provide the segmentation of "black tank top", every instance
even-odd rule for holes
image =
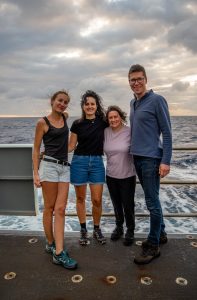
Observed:
[[[49,127],[48,131],[44,134],[43,139],[43,141],[45,149],[45,155],[47,155],[59,160],[67,161],[68,159],[68,137],[69,131],[66,120],[65,116],[62,114],[64,121],[64,126],[61,128],[57,128],[52,125],[46,117],[43,118]]]

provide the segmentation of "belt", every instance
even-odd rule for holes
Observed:
[[[53,159],[45,158],[41,159],[48,162],[50,162],[62,165],[66,166],[70,166],[70,163],[65,161]]]

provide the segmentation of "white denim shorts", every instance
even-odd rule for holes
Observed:
[[[39,168],[39,174],[40,180],[41,182],[45,181],[50,182],[70,182],[70,166],[61,165],[53,162],[49,162],[42,160],[41,160]],[[45,155],[45,158],[53,159],[52,157],[48,156]]]

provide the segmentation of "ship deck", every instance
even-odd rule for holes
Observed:
[[[45,240],[43,233],[7,232],[0,232],[0,296],[1,300],[68,300],[76,300],[81,299],[91,300],[96,299],[109,300],[136,300],[140,299],[175,300],[192,300],[197,299],[197,248],[195,247],[197,240],[197,236],[187,236],[183,235],[177,236],[169,236],[169,242],[165,245],[161,246],[161,256],[153,261],[149,265],[139,266],[134,264],[133,259],[135,254],[139,253],[140,247],[135,243],[131,246],[127,247],[123,246],[122,241],[111,242],[108,234],[107,240],[107,244],[102,246],[92,239],[90,245],[83,247],[78,244],[78,238],[76,233],[66,233],[65,238],[65,243],[70,254],[74,258],[78,261],[79,266],[77,270],[67,270],[62,267],[53,264],[51,255],[44,252]],[[16,277],[11,280],[5,280],[4,275],[9,272],[16,272]],[[140,283],[142,277],[149,277],[153,282],[149,285]],[[187,280],[187,285],[178,285],[175,279],[179,277],[183,278]],[[82,275],[82,282],[75,283],[71,280],[74,275]],[[107,276],[111,275],[116,277],[116,283],[107,282]],[[29,243],[30,238],[37,238],[37,242],[33,243]],[[143,236],[137,235],[135,242],[141,240]]]

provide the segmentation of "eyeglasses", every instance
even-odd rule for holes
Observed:
[[[142,84],[145,78],[143,77],[137,77],[139,78],[135,78],[129,79],[129,83],[133,85],[137,82],[138,83]]]

